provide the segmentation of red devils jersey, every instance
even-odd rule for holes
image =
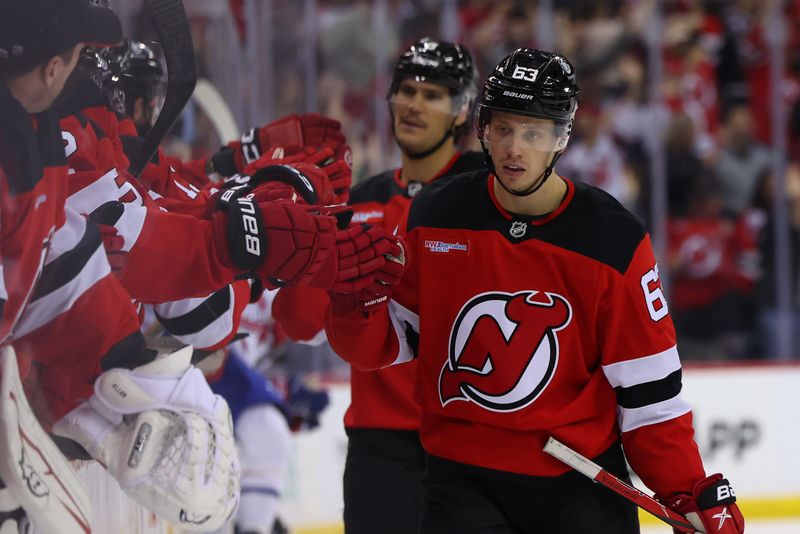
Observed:
[[[353,368],[351,372],[351,404],[345,415],[345,426],[349,428],[383,428],[407,430],[417,430],[419,426],[419,408],[412,397],[415,368],[413,364],[366,372]],[[423,183],[411,182],[404,186],[400,180],[400,168],[374,176],[352,188],[350,202],[354,209],[353,222],[380,226],[391,232],[396,228],[413,197],[423,189]],[[311,339],[323,326],[324,311],[328,301],[326,293],[316,288],[282,288],[273,305],[273,314],[290,337],[303,340]],[[469,152],[464,154],[457,153],[439,173],[438,177],[459,174],[483,166],[483,157],[480,153]]]
[[[391,367],[376,371],[361,371],[354,367],[351,371],[351,403],[345,415],[344,423],[347,428],[382,428],[418,430],[420,421],[420,410],[412,395],[417,365],[413,362],[407,365]],[[380,174],[354,187],[351,192],[351,203],[354,209],[353,221],[378,225],[391,232],[395,230],[414,196],[422,190],[424,184],[413,181],[404,186],[400,180],[401,169]],[[436,177],[455,175],[479,168],[485,163],[482,154],[473,152],[463,154],[457,153]]]
[[[675,311],[690,310],[709,305],[731,290],[738,289],[749,292],[757,275],[758,248],[752,220],[753,213],[747,213],[735,222],[719,218],[689,218],[670,220],[668,227],[669,256],[673,267],[672,304]],[[757,221],[755,229],[761,226]]]
[[[143,341],[137,330],[138,324],[127,294],[110,273],[97,227],[64,206],[67,193],[67,181],[63,142],[56,117],[50,111],[31,118],[0,83],[0,344],[11,343],[16,349],[23,378],[28,374],[34,361],[41,373],[59,377],[58,388],[47,388],[48,384],[38,384],[32,404],[46,426],[91,394],[93,380],[105,365],[124,355],[142,355]]]
[[[606,193],[586,185],[567,182],[569,192],[557,210],[543,218],[518,217],[503,210],[493,195],[494,178],[484,170],[434,183],[415,198],[401,227],[411,251],[411,262],[388,307],[366,318],[360,313],[326,316],[326,330],[334,350],[354,364],[370,368],[417,359],[416,399],[422,407],[421,438],[427,453],[461,463],[525,475],[558,476],[569,468],[541,451],[548,437],[553,435],[590,458],[599,455],[621,437],[631,466],[655,492],[666,496],[688,491],[705,475],[693,436],[690,407],[681,399],[681,369],[672,325],[648,236],[637,219]]]
[[[62,114],[61,124],[69,168],[69,206],[79,213],[93,213],[108,226],[113,226],[124,240],[125,263],[118,276],[131,296],[142,302],[155,304],[155,312],[161,323],[176,337],[199,348],[212,350],[224,345],[235,335],[241,313],[249,300],[249,284],[245,280],[229,285],[235,274],[215,260],[210,221],[164,211],[163,197],[146,187],[127,172],[128,162],[120,136],[116,116],[106,108],[102,96],[90,82],[70,77],[70,91],[57,101],[57,109]],[[170,174],[164,182],[172,183],[173,204],[197,204],[198,198],[191,198],[188,184],[181,189],[175,180],[181,178]],[[152,163],[146,168],[159,173]],[[204,201],[197,212],[205,211]]]

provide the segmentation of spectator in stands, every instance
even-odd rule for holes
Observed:
[[[682,217],[687,215],[690,209],[689,204],[692,198],[693,192],[701,181],[708,180],[710,173],[701,160],[696,151],[694,123],[686,113],[677,113],[671,117],[666,136],[666,149],[668,192],[668,206],[670,215],[674,217]]]
[[[754,206],[763,210],[765,216],[763,228],[760,233],[759,246],[762,259],[762,272],[756,288],[756,295],[758,310],[758,323],[761,354],[767,358],[780,357],[778,343],[778,317],[775,269],[776,250],[774,234],[773,197],[774,180],[770,172],[764,172],[760,178],[754,201]],[[798,303],[798,282],[800,274],[800,163],[795,161],[790,164],[786,173],[785,182],[789,223],[790,241],[790,286],[779,288],[791,295],[791,329],[792,335],[790,355],[794,358],[800,358],[800,303]]]
[[[731,214],[738,215],[747,207],[754,196],[759,179],[769,168],[771,163],[770,150],[755,139],[753,116],[748,106],[741,104],[730,107],[724,121],[723,144],[715,164],[715,173],[721,187],[722,199],[725,210]]]
[[[638,192],[638,188],[628,167],[624,153],[610,135],[605,114],[598,106],[591,104],[581,106],[581,114],[577,116],[573,138],[570,148],[559,161],[557,167],[560,174],[574,180],[581,181],[600,188],[612,195],[625,206],[631,209],[635,203]]]
[[[668,263],[672,281],[670,311],[674,321],[683,358],[707,360],[742,358],[747,354],[752,326],[751,303],[755,273],[750,269],[748,260],[756,251],[756,241],[746,218],[730,219],[724,217],[722,203],[717,186],[709,180],[699,180],[694,183],[689,192],[686,215],[668,220]]]

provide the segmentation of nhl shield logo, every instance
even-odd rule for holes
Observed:
[[[525,235],[527,231],[527,227],[528,227],[527,223],[519,221],[514,221],[511,226],[509,230],[510,235],[515,238],[519,238]]]
[[[416,196],[423,188],[423,184],[419,182],[412,182],[414,181],[408,183],[407,192],[408,196],[412,198]]]

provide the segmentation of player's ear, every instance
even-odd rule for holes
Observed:
[[[38,67],[40,80],[47,87],[51,87],[58,76],[59,68],[64,68],[63,61],[60,56],[54,56]]]
[[[143,97],[139,97],[135,99],[133,107],[132,114],[133,121],[137,124],[143,120],[146,116],[145,102]]]
[[[458,113],[455,119],[453,125],[457,128],[463,125],[468,120],[469,116],[469,111],[470,111],[468,103],[465,100],[461,105]],[[458,98],[463,98],[462,96]]]

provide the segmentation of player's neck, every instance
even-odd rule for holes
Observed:
[[[10,93],[28,113],[32,114],[41,111],[41,105],[37,103],[35,85],[32,81],[36,74],[34,70],[19,77],[1,82],[0,83],[5,83]]]
[[[512,213],[523,215],[538,216],[545,215],[554,211],[559,207],[567,191],[567,183],[559,176],[554,171],[540,188],[540,189],[530,195],[520,197],[513,195],[504,189],[496,178],[493,183],[494,193],[497,200],[504,209]]]
[[[402,156],[402,165],[400,179],[403,184],[408,184],[409,181],[413,181],[427,183],[434,179],[451,159],[456,154],[457,150],[452,140],[448,140],[444,145],[430,155],[420,159],[413,159],[404,154]]]

